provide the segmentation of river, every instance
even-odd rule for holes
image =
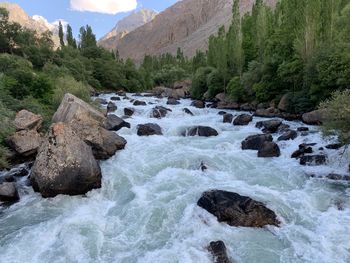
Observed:
[[[227,247],[230,258],[236,262],[248,263],[301,262],[333,263],[350,262],[350,190],[346,184],[310,177],[311,173],[321,177],[333,172],[345,174],[348,168],[350,153],[346,151],[341,158],[339,154],[342,150],[323,150],[329,157],[328,165],[307,167],[301,166],[297,160],[289,157],[301,143],[317,143],[315,150],[335,141],[323,138],[317,127],[310,126],[309,136],[298,136],[294,141],[278,142],[282,152],[280,158],[257,158],[257,151],[241,151],[241,141],[250,135],[262,132],[254,126],[256,122],[265,119],[256,117],[248,126],[237,127],[222,121],[217,109],[198,109],[190,106],[191,100],[181,100],[181,104],[173,106],[166,105],[166,100],[152,97],[131,97],[171,108],[172,112],[162,119],[150,119],[152,105],[138,106],[133,117],[126,120],[131,123],[131,129],[124,128],[117,133],[128,141],[126,148],[107,161],[101,162],[103,177],[102,189],[90,191],[86,196],[59,196],[45,200],[22,181],[20,191],[21,201],[0,211],[0,263],[46,263],[141,262],[152,263],[181,262],[210,263],[212,259],[206,248],[210,241],[223,240]],[[278,215],[282,227],[269,227],[261,229],[231,227],[223,223],[218,223],[215,217],[196,205],[202,193],[210,189],[228,190],[263,202]],[[180,137],[182,130],[195,125],[203,125],[215,128],[220,134],[216,137]],[[137,124],[158,123],[162,128],[164,136],[137,137]],[[133,106],[128,99],[115,102],[118,106],[117,116],[123,115],[123,108]],[[293,128],[305,126],[301,123],[284,121]],[[196,116],[190,116],[181,110],[187,106]],[[202,172],[200,166],[202,162],[209,168]],[[101,98],[109,99],[112,95],[102,95]],[[279,134],[274,134],[275,141]]]

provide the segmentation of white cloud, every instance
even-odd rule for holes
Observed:
[[[110,14],[116,14],[122,12],[127,12],[136,9],[137,5],[137,0],[70,0],[70,5],[73,10],[79,11],[83,11],[96,12]]]

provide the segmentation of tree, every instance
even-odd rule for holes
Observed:
[[[73,48],[77,48],[77,44],[75,38],[74,39],[73,34],[71,26],[68,23],[67,28],[67,33],[66,37],[67,45]]]
[[[64,38],[64,34],[63,27],[61,21],[59,21],[59,31],[58,35],[59,33],[59,38],[61,47],[64,47],[65,45]]]

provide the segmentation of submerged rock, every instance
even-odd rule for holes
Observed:
[[[109,114],[108,116],[107,114],[106,122],[105,120],[104,127],[105,129],[113,131],[117,131],[124,127],[129,128],[131,127],[130,123],[124,121],[124,120],[113,114]]]
[[[328,149],[336,150],[340,149],[343,145],[339,143],[335,144],[330,144],[326,146],[324,147]]]
[[[137,126],[137,135],[140,136],[145,136],[158,135],[162,135],[162,131],[160,126],[156,124],[150,123],[146,123],[148,124],[141,124]]]
[[[20,110],[16,115],[14,122],[15,127],[17,131],[26,130],[34,130],[36,131],[40,129],[43,119],[41,115],[37,115],[33,113],[26,110]]]
[[[253,117],[251,115],[247,114],[242,114],[235,118],[235,120],[233,122],[234,125],[239,126],[244,126],[249,124],[253,119]]]
[[[200,136],[205,137],[218,136],[218,132],[214,129],[210,127],[206,126],[197,126],[189,129],[186,134],[184,134],[182,135],[189,136]]]
[[[325,155],[310,155],[306,156],[302,156],[300,159],[300,164],[303,165],[313,166],[316,165],[322,165],[326,163],[326,159],[327,159]]]
[[[184,108],[183,111],[187,114],[192,115],[190,116],[194,116],[194,115],[188,108]]]
[[[34,164],[30,178],[32,184],[35,191],[40,192],[43,197],[53,197],[59,194],[74,195],[84,194],[93,189],[101,187],[101,171],[98,163],[95,159],[91,149],[85,142],[81,140],[71,128],[69,124],[61,123],[56,123],[51,126],[45,139],[39,150],[38,155]]]
[[[145,106],[148,104],[146,102],[137,100],[135,101],[134,101],[133,105],[136,106]]]
[[[212,255],[214,259],[214,263],[231,263],[227,254],[227,250],[225,245],[223,241],[219,240],[221,241],[214,241],[210,242],[209,247],[208,245],[208,250]]]
[[[4,182],[0,184],[0,201],[3,202],[15,202],[19,200],[19,195],[14,182]]]
[[[262,146],[258,151],[258,157],[266,158],[267,157],[278,157],[281,155],[279,146],[276,143],[268,141],[265,141]]]
[[[345,175],[335,174],[333,173],[326,176],[326,178],[330,180],[339,181],[350,181],[350,175]]]
[[[249,197],[239,195],[239,194],[231,192],[218,190],[211,190],[213,191],[204,192],[199,200],[198,199],[197,205],[208,211],[210,213],[217,217],[219,222],[225,222],[231,226],[254,227],[263,227],[266,225],[270,225],[279,226],[279,222],[275,213],[269,209],[262,203],[254,200]]]
[[[241,143],[243,151],[244,150],[258,150],[262,147],[265,142],[272,142],[273,140],[272,136],[269,134],[259,134],[257,135],[253,135],[248,137]]]

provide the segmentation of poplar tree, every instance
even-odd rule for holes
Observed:
[[[64,34],[63,27],[61,21],[59,21],[59,31],[58,35],[59,33],[59,38],[61,47],[64,47],[65,45],[64,38]]]

